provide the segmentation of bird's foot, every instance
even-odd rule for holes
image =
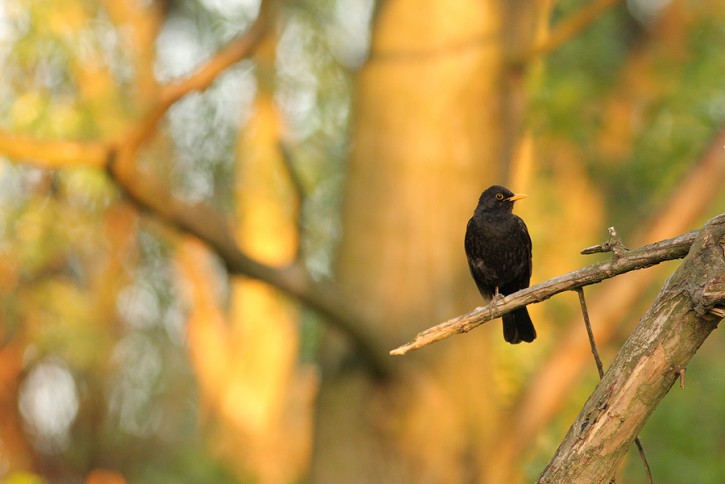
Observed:
[[[490,301],[488,306],[489,308],[489,315],[491,319],[494,319],[495,315],[497,312],[497,306],[505,297],[498,291],[497,287],[496,290]]]

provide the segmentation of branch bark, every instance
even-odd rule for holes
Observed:
[[[686,256],[697,234],[697,230],[674,238],[661,241],[628,251],[616,253],[611,261],[595,264],[557,277],[514,293],[504,298],[495,304],[477,308],[466,314],[452,319],[419,333],[412,342],[403,345],[391,351],[390,355],[402,355],[410,351],[418,349],[456,334],[468,332],[484,323],[523,306],[545,300],[556,294],[596,283],[623,273],[652,266],[664,261],[682,258]]]
[[[681,375],[680,370],[684,368],[710,333],[716,328],[723,315],[722,310],[725,304],[725,213],[710,220],[698,234],[685,260],[661,290],[657,298],[619,352],[611,367],[585,405],[553,458],[540,477],[539,482],[610,482],[618,464],[654,409]]]

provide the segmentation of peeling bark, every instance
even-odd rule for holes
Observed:
[[[722,318],[722,309],[725,304],[725,215],[720,215],[707,223],[694,242],[688,255],[675,273],[668,280],[651,306],[620,351],[599,385],[587,402],[551,461],[539,478],[539,482],[584,482],[588,483],[609,482],[613,476],[617,466],[651,414],[675,382],[679,380],[683,369]]]

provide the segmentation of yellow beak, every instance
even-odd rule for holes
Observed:
[[[514,202],[514,201],[526,198],[529,195],[523,194],[514,194],[514,195],[506,199],[509,201]]]

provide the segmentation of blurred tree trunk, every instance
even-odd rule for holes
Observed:
[[[482,189],[503,179],[502,159],[508,155],[504,138],[518,127],[502,122],[506,101],[514,92],[501,93],[505,48],[500,34],[506,14],[499,3],[459,0],[418,2],[401,0],[382,3],[375,20],[371,57],[360,76],[353,151],[350,158],[343,216],[344,232],[338,263],[338,279],[348,297],[375,327],[389,349],[431,323],[482,303],[470,279],[463,250],[463,232]],[[413,357],[422,360],[395,361],[400,367],[414,361],[415,373],[391,380],[377,383],[351,365],[344,352],[328,341],[323,383],[318,402],[316,445],[311,477],[314,482],[480,482],[492,437],[497,401],[487,341],[493,335],[481,332]]]
[[[310,453],[311,413],[318,380],[312,369],[298,364],[298,308],[273,287],[260,281],[242,277],[232,279],[228,316],[213,286],[215,275],[198,250],[190,245],[182,252],[186,273],[194,288],[194,300],[199,302],[189,320],[189,334],[192,358],[199,378],[205,407],[210,410],[213,444],[217,453],[234,467],[239,478],[268,483],[286,483],[298,481],[306,472]],[[275,43],[271,37],[259,50],[258,61],[260,91],[255,102],[253,116],[240,134],[236,170],[237,239],[240,247],[260,261],[273,266],[283,266],[294,261],[298,245],[296,195],[285,167],[279,147],[280,119],[273,100],[269,82]]]

